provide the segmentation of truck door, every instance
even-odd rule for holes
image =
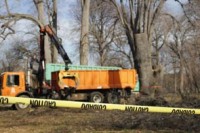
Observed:
[[[2,90],[2,95],[5,96],[15,96],[21,92],[23,92],[25,87],[25,84],[23,87],[22,82],[22,78],[21,74],[13,73],[7,73],[9,74],[5,74],[3,79],[4,79]]]

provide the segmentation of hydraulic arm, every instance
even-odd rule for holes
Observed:
[[[61,56],[64,61],[65,65],[66,68],[64,69],[68,70],[68,64],[71,64],[72,63],[69,57],[63,47],[60,40],[49,25],[47,25],[43,28],[41,28],[40,32],[43,33],[47,33],[53,43],[58,51],[58,52]]]
[[[44,78],[45,76],[44,77],[45,69],[45,50],[44,45],[45,39],[44,39],[46,34],[48,34],[48,35],[52,42],[55,46],[58,51],[58,52],[61,56],[64,61],[65,65],[65,70],[69,70],[68,65],[71,64],[71,61],[69,57],[63,47],[60,40],[55,33],[52,28],[48,25],[45,26],[40,28],[40,59],[39,63],[38,78],[39,84],[41,89],[45,82]],[[76,77],[74,76],[68,75],[71,77]]]

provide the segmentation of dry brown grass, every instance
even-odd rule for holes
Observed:
[[[28,110],[18,111],[0,107],[0,132],[3,133],[55,133],[87,132],[104,132],[109,133],[116,132],[129,133],[152,132],[196,132],[200,131],[200,125],[199,127],[200,120],[200,116],[176,115],[168,114],[142,113],[138,113],[118,111],[100,111],[92,110],[72,109],[58,108],[56,109],[39,107]],[[179,102],[178,98],[172,99],[172,95],[167,97],[172,101],[176,101]],[[182,104],[178,104],[177,106],[182,106]],[[187,107],[187,104],[183,105]]]

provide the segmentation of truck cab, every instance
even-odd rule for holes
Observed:
[[[19,95],[24,92],[25,92],[26,88],[25,90],[25,77],[24,72],[5,72],[1,74],[0,87],[1,87],[0,90],[0,94],[3,96],[11,96],[15,97]]]
[[[0,96],[4,96],[21,97],[30,97],[32,96],[31,93],[26,90],[25,81],[25,76],[24,72],[5,72],[1,74],[0,79]],[[22,109],[24,109],[28,107],[28,105],[19,104],[15,104],[14,107],[19,110]]]

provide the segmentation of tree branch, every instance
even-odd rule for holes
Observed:
[[[183,10],[184,15],[185,15],[188,20],[189,23],[193,26],[195,26],[190,19],[190,18],[187,14],[185,9],[183,3],[180,2],[180,0],[174,0],[179,3]],[[190,0],[189,0],[189,4],[190,2]]]
[[[27,14],[21,14],[16,13],[8,15],[5,16],[1,16],[0,14],[0,19],[10,19],[10,21],[18,21],[22,19],[24,19],[29,20],[33,22],[41,28],[43,28],[44,25],[38,20],[32,16]],[[7,25],[2,25],[2,27],[6,26]]]

